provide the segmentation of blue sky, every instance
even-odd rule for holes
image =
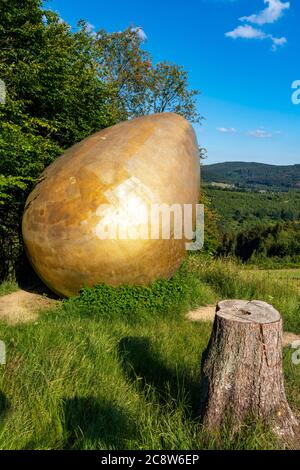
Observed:
[[[184,66],[189,73],[191,87],[201,90],[197,106],[205,119],[202,126],[195,126],[199,143],[208,149],[208,163],[227,161],[253,161],[276,164],[291,164],[300,163],[300,105],[291,104],[292,83],[300,78],[299,44],[300,40],[300,0],[188,0],[184,1],[174,0],[115,0],[110,2],[106,0],[53,0],[47,4],[51,9],[58,11],[64,20],[75,26],[79,19],[84,18],[97,29],[103,28],[109,31],[119,31],[130,25],[142,27],[148,39],[144,46],[152,55],[155,61],[169,60]]]

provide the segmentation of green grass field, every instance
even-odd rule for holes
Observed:
[[[269,449],[277,446],[270,432],[259,423],[251,423],[234,437],[229,429],[222,429],[218,436],[208,436],[197,419],[200,359],[210,337],[211,323],[190,323],[185,318],[185,314],[190,308],[215,302],[222,298],[260,298],[274,304],[283,314],[285,330],[300,333],[299,294],[294,285],[288,285],[279,276],[269,277],[260,271],[249,271],[226,261],[213,261],[193,256],[172,280],[160,282],[149,288],[122,288],[118,290],[102,286],[95,290],[86,289],[80,297],[67,300],[52,310],[42,313],[37,322],[13,326],[0,322],[0,339],[5,342],[7,351],[7,364],[0,366],[0,449],[235,449]],[[300,414],[300,396],[299,392],[300,366],[291,364],[291,350],[284,350],[284,358],[287,396],[293,409]]]
[[[300,269],[286,269],[264,270],[266,269],[260,270],[256,270],[252,269],[252,274],[258,278],[266,278],[270,281],[276,282],[279,281],[281,285],[285,285],[288,287],[293,287],[300,292]]]

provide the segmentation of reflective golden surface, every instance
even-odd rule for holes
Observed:
[[[125,284],[145,284],[174,273],[185,256],[185,241],[170,239],[103,239],[103,226],[112,227],[115,221],[121,229],[132,229],[135,224],[143,225],[151,203],[196,204],[199,198],[200,176],[199,156],[196,138],[193,129],[185,119],[172,112],[147,116],[124,122],[94,134],[68,150],[45,170],[39,182],[28,198],[23,217],[23,235],[28,256],[34,268],[43,281],[55,292],[64,296],[75,295],[84,284],[90,286],[104,282],[112,285]],[[126,200],[126,211],[122,208]]]

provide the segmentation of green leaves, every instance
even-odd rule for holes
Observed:
[[[114,287],[103,284],[98,285],[92,288],[87,287],[82,289],[79,296],[68,299],[64,303],[66,309],[77,309],[81,315],[96,316],[99,320],[107,318],[114,319],[120,318],[135,322],[145,318],[149,319],[168,316],[175,317],[180,313],[194,307],[203,301],[203,299],[210,295],[199,282],[197,276],[187,270],[184,264],[172,278],[159,280],[148,286],[131,286],[123,285]]]
[[[199,93],[197,90],[189,90],[188,83],[188,73],[179,65],[166,62],[162,62],[153,67],[151,71],[149,85],[149,91],[147,99],[149,106],[148,111],[156,113],[167,112],[174,112],[183,116],[187,119],[193,122],[201,122],[201,117],[196,109],[195,98]]]
[[[114,85],[116,92],[116,98],[126,117],[135,117],[147,114],[166,112],[175,112],[194,122],[198,122],[202,119],[197,111],[195,99],[199,91],[189,89],[188,80],[188,73],[181,67],[176,64],[162,62],[155,65],[151,56],[141,48],[141,41],[132,27],[122,32],[109,34],[102,30],[98,32],[96,43],[99,49],[99,63],[104,67],[106,79]]]
[[[27,187],[27,183],[25,179],[24,178],[16,177],[6,177],[2,175],[0,175],[0,205],[4,204],[5,200],[11,199],[12,198],[11,189],[16,189],[25,190]]]

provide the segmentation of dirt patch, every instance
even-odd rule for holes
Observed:
[[[33,321],[37,319],[39,310],[46,309],[56,304],[57,300],[50,299],[45,296],[36,293],[28,292],[23,290],[19,290],[10,294],[0,297],[0,319],[12,324],[28,322]]]
[[[215,315],[216,306],[214,304],[212,305],[204,306],[192,311],[190,311],[186,314],[186,318],[190,321],[198,322],[205,321],[209,321],[213,322]],[[290,332],[283,332],[283,347],[287,347],[291,346],[294,341],[300,341],[300,336]]]
[[[216,306],[215,304],[211,305],[205,306],[192,311],[189,311],[186,316],[187,319],[191,321],[213,321],[215,316]]]
[[[283,335],[283,347],[288,347],[292,345],[295,341],[300,341],[300,336],[290,332],[284,332]]]

